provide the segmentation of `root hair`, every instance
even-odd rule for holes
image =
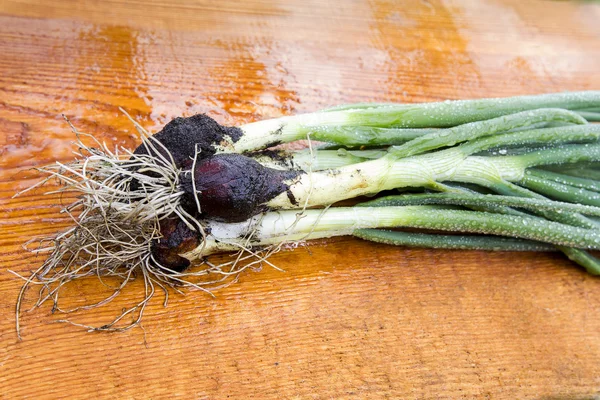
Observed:
[[[41,285],[35,308],[50,300],[53,302],[53,310],[67,313],[101,306],[113,300],[121,291],[125,285],[137,275],[142,275],[145,283],[145,298],[134,306],[126,310],[112,322],[99,327],[84,326],[92,330],[127,330],[139,323],[145,306],[154,293],[156,285],[167,290],[154,271],[160,268],[153,264],[151,246],[154,241],[161,239],[160,220],[176,215],[194,231],[202,230],[200,222],[183,210],[179,203],[183,193],[179,186],[180,173],[167,150],[136,123],[143,144],[151,155],[136,154],[124,148],[112,150],[92,136],[80,132],[65,118],[76,136],[75,147],[75,161],[36,168],[47,177],[18,195],[27,192],[54,180],[60,184],[59,188],[46,194],[58,193],[77,196],[77,200],[63,207],[61,212],[67,214],[73,222],[74,226],[54,236],[35,239],[26,243],[25,248],[35,254],[43,254],[47,257],[41,266],[28,277],[24,277],[25,282],[18,296],[16,311],[16,328],[20,339],[20,324],[21,306],[26,289],[31,285]],[[100,302],[70,310],[62,310],[58,301],[60,289],[70,281],[96,275],[103,283],[102,278],[109,276],[120,278],[122,283],[113,288],[112,294]],[[124,326],[115,327],[123,318],[132,313],[137,314],[132,323]]]

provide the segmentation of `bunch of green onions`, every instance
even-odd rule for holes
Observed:
[[[41,242],[45,244],[34,251],[50,254],[44,264],[27,279],[18,302],[29,284],[41,284],[38,306],[50,299],[59,311],[58,294],[63,284],[85,276],[118,276],[123,282],[98,306],[112,300],[135,275],[142,275],[147,285],[144,299],[103,327],[84,327],[95,330],[126,330],[138,324],[144,308],[157,287],[212,289],[250,266],[268,262],[267,257],[286,245],[319,238],[347,235],[392,245],[438,248],[519,251],[560,251],[591,274],[600,276],[600,261],[587,251],[600,249],[600,125],[589,122],[600,121],[600,90],[502,98],[415,104],[350,104],[313,113],[261,121],[233,128],[221,127],[205,115],[175,120],[153,137],[136,124],[144,139],[139,149],[112,151],[97,140],[92,147],[81,143],[85,137],[77,131],[79,158],[74,162],[39,169],[62,182],[61,192],[77,192],[79,200],[63,208],[75,221],[75,227]],[[233,260],[216,266],[206,256],[226,251],[238,251]],[[295,152],[271,146],[307,139],[309,148]],[[131,324],[118,325],[130,313],[138,316]],[[338,202],[354,198],[355,206],[338,207]],[[201,267],[188,268],[195,259]]]
[[[315,113],[258,122],[240,127],[245,133],[241,140],[223,151],[252,153],[276,139],[280,142],[307,139],[330,143],[305,150],[272,156],[259,153],[254,156],[260,163],[276,168],[300,168],[309,172],[289,186],[293,196],[283,193],[266,203],[270,210],[290,210],[303,207],[302,219],[297,219],[297,211],[270,211],[240,223],[208,222],[211,232],[203,246],[185,255],[191,258],[225,250],[270,245],[281,242],[344,235],[395,245],[443,248],[521,251],[547,251],[558,249],[593,275],[600,275],[600,262],[585,250],[599,248],[600,164],[600,125],[587,123],[600,120],[600,92],[579,92],[505,98],[418,104],[352,104]],[[305,208],[330,205],[342,200],[386,191],[385,196],[350,207],[330,207],[325,210]],[[413,228],[478,234],[470,236],[407,232],[391,228]]]

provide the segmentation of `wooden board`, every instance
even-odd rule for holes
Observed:
[[[5,398],[173,398],[351,398],[580,399],[600,396],[600,281],[582,272],[558,254],[498,253],[391,248],[346,237],[282,252],[270,260],[285,272],[268,267],[243,274],[237,283],[217,292],[215,299],[200,291],[171,296],[166,309],[158,295],[147,308],[142,328],[116,334],[88,333],[71,325],[51,323],[59,318],[47,306],[23,315],[23,342],[18,342],[14,327],[15,302],[21,282],[9,270],[25,275],[42,263],[21,248],[23,242],[38,235],[54,233],[68,225],[68,218],[58,213],[59,198],[35,192],[13,199],[11,195],[33,183],[36,176],[27,168],[72,158],[70,142],[74,137],[60,115],[65,114],[80,129],[113,144],[133,148],[137,142],[135,130],[118,108],[123,107],[146,128],[154,132],[175,116],[206,112],[222,123],[235,124],[322,108],[341,103],[368,101],[412,102],[600,88],[600,3],[589,2],[484,0],[412,1],[360,0],[349,2],[255,0],[242,2],[55,1],[1,0],[0,5],[0,331],[0,397]],[[121,307],[140,298],[144,290],[139,280],[127,288],[115,305],[80,316],[83,322],[103,324]],[[73,305],[98,298],[99,283],[92,279],[68,287],[62,298]],[[29,291],[26,304],[35,300],[35,292]]]

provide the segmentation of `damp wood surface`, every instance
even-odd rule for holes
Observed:
[[[146,310],[143,327],[122,334],[92,333],[54,321],[63,317],[46,307],[24,314],[21,343],[14,332],[15,302],[21,282],[9,270],[25,275],[42,263],[20,247],[26,240],[66,228],[70,222],[57,206],[69,200],[35,191],[14,199],[12,195],[32,184],[37,177],[27,168],[72,158],[70,143],[74,137],[61,117],[63,113],[80,129],[116,146],[136,147],[136,132],[118,107],[122,107],[151,132],[176,116],[205,112],[222,123],[238,124],[352,102],[412,102],[513,95],[600,88],[600,6],[597,2],[490,0],[407,1],[359,0],[348,2],[250,0],[242,2],[182,1],[177,2],[0,0],[0,339],[0,398],[166,398],[399,399],[586,399],[600,396],[600,280],[587,275],[559,254],[497,253],[396,248],[347,238],[319,242],[276,254],[270,260],[284,272],[268,267],[244,273],[235,284],[215,292],[215,299],[202,292],[172,293],[165,309],[160,292]],[[143,294],[142,282],[136,280],[112,305],[74,317],[79,322],[102,324]],[[100,299],[103,286],[93,278],[70,286],[63,293],[64,304],[71,307]],[[35,291],[29,290],[24,309],[35,300]]]

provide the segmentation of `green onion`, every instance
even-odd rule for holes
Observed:
[[[212,222],[209,226],[211,231],[210,243],[204,245],[203,255],[223,250],[225,243],[232,249],[237,249],[247,246],[259,246],[272,245],[280,242],[329,237],[333,231],[337,235],[349,235],[358,229],[396,227],[430,229],[446,231],[488,234],[526,239],[557,245],[589,249],[600,249],[600,231],[576,227],[531,216],[516,216],[474,211],[452,210],[433,208],[429,206],[387,206],[383,207],[337,207],[324,210],[305,210],[300,220],[296,211],[271,212],[243,223],[232,224]],[[191,259],[199,254],[195,251],[185,255]],[[244,238],[251,233],[251,239],[244,245]]]
[[[328,127],[361,127],[390,128],[438,128],[451,127],[471,122],[480,121],[529,110],[544,108],[560,108],[570,110],[599,107],[600,101],[600,91],[591,91],[587,92],[574,92],[505,98],[449,101],[417,104],[378,104],[371,106],[360,104],[355,106],[349,105],[332,111],[280,118],[252,123],[240,127],[245,134],[240,140],[224,147],[223,151],[245,152],[263,148],[274,143],[284,143],[305,138],[310,135],[316,140],[329,141],[342,144],[347,140],[352,140],[353,133],[351,129],[328,135]]]

